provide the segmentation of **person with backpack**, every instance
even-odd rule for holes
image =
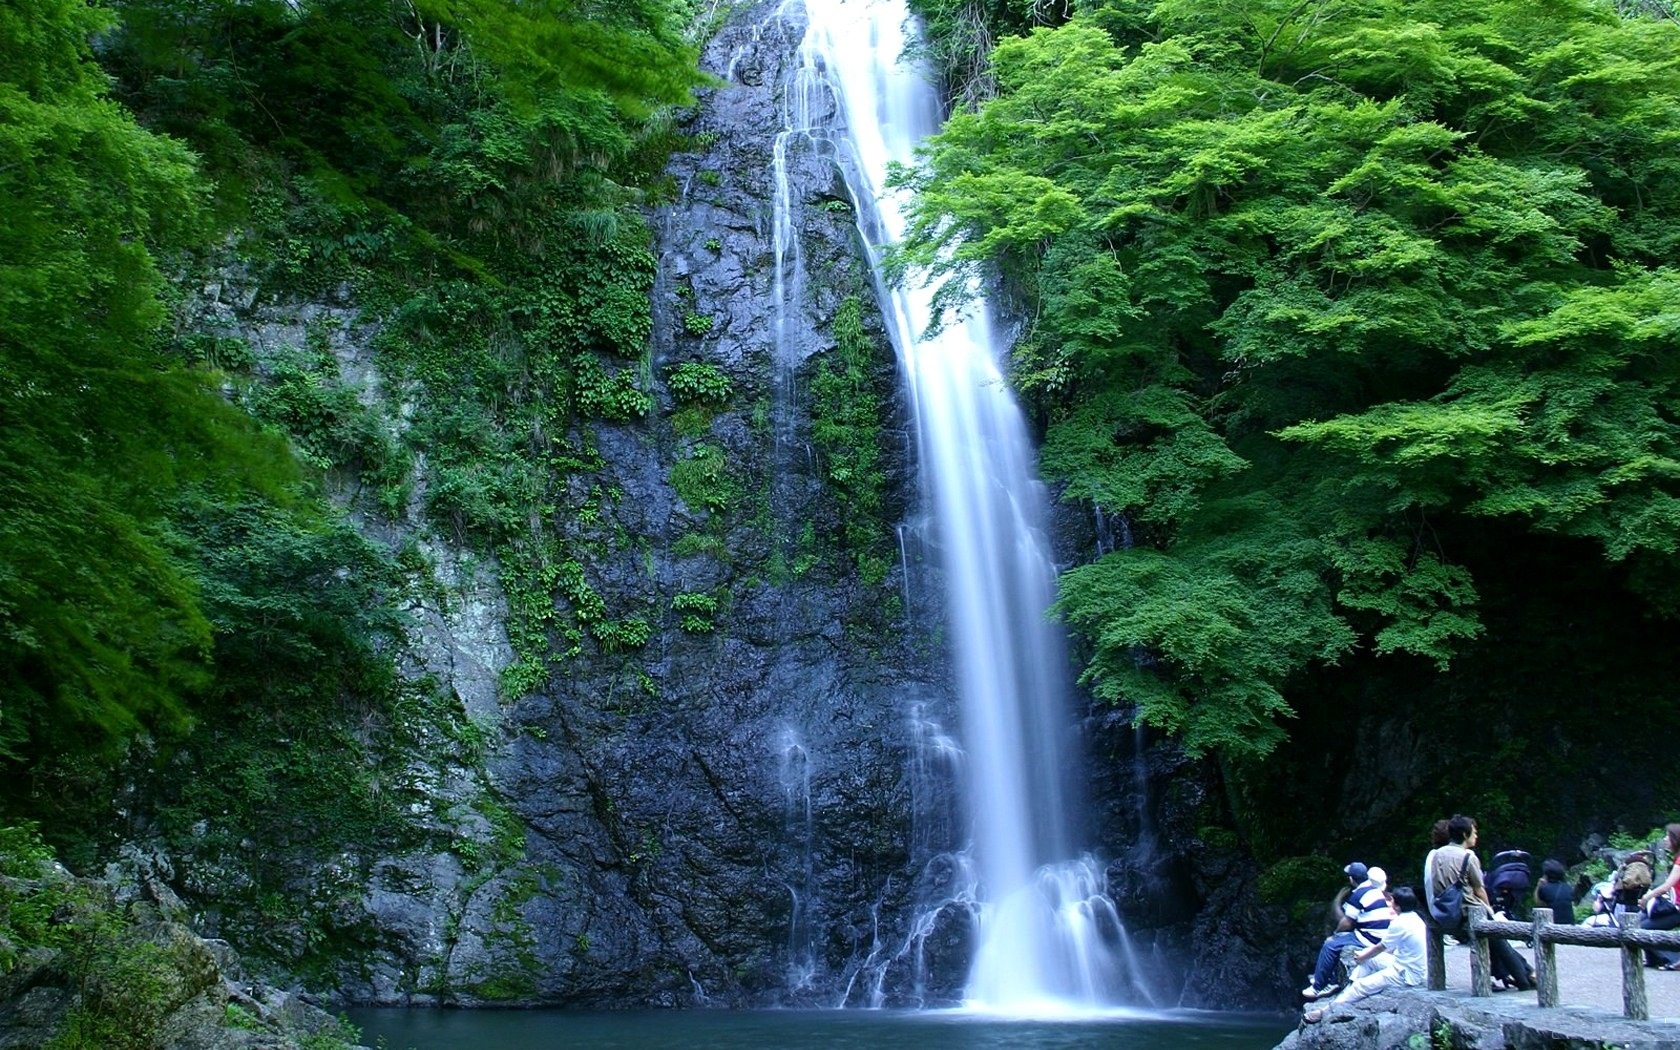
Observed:
[[[1335,976],[1341,950],[1346,947],[1365,949],[1378,944],[1395,913],[1385,894],[1386,873],[1379,868],[1370,868],[1356,860],[1343,869],[1353,887],[1342,902],[1336,930],[1322,942],[1313,973],[1301,994],[1310,1001],[1333,994],[1341,987]]]
[[[1680,927],[1680,900],[1676,900],[1680,879],[1680,823],[1671,823],[1666,826],[1664,847],[1672,862],[1668,876],[1662,883],[1652,887],[1640,897],[1638,903],[1645,916],[1641,924],[1644,929],[1668,930]],[[1680,953],[1647,949],[1646,964],[1668,970],[1680,970]]]
[[[1423,879],[1417,884],[1421,888],[1418,892],[1427,894],[1431,883],[1434,858],[1438,850],[1450,841],[1449,818],[1441,818],[1432,824],[1430,832],[1431,848],[1426,855],[1422,870]],[[1424,897],[1423,912],[1428,915],[1428,898]],[[1449,936],[1446,942],[1455,946],[1460,942]]]
[[[1449,887],[1459,887],[1464,905],[1478,901],[1491,916],[1495,912],[1486,890],[1479,860],[1474,850],[1478,840],[1479,830],[1473,818],[1460,814],[1449,820],[1450,842],[1434,851],[1428,887],[1432,916],[1445,932],[1461,941],[1469,941],[1467,907],[1462,908],[1450,928],[1436,911],[1435,905]],[[1535,973],[1504,938],[1489,937],[1491,974],[1498,988],[1533,989]]]

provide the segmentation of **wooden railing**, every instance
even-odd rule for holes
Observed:
[[[1560,1006],[1555,945],[1562,944],[1620,949],[1624,1014],[1629,1019],[1649,1020],[1649,1011],[1644,976],[1643,955],[1645,948],[1680,950],[1680,930],[1647,930],[1637,927],[1640,917],[1637,911],[1626,916],[1621,926],[1582,926],[1551,923],[1549,909],[1536,909],[1532,924],[1486,918],[1482,906],[1466,902],[1470,913],[1471,959],[1471,995],[1483,998],[1492,994],[1489,936],[1531,941],[1535,948],[1536,989],[1539,1007]],[[1445,990],[1445,956],[1442,931],[1431,923],[1427,938],[1427,977],[1430,990]]]

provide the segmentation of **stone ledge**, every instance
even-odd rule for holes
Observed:
[[[1278,1045],[1277,1050],[1597,1050],[1680,1050],[1680,1025],[1670,1021],[1632,1021],[1596,1008],[1563,1006],[1546,1010],[1514,998],[1467,1000],[1454,994],[1419,991],[1379,995],[1352,1005],[1329,1006],[1323,1020],[1310,1024],[1304,1022]]]

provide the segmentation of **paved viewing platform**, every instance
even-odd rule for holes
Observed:
[[[1622,977],[1620,951],[1562,944],[1556,946],[1560,1007],[1589,1007],[1608,1011],[1620,1018],[1623,1008]],[[1680,973],[1647,968],[1644,972],[1650,1020],[1680,1024]],[[1447,993],[1471,999],[1470,957],[1473,951],[1466,945],[1446,947]],[[1494,992],[1491,999],[1523,1004],[1538,1011],[1536,992],[1531,991]],[[1534,951],[1520,941],[1513,944],[1525,961],[1534,965]]]

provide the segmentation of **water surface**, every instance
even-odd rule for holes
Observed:
[[[624,1012],[440,1010],[430,1009],[351,1010],[350,1020],[361,1028],[365,1045],[383,1039],[388,1050],[736,1050],[1271,1050],[1294,1025],[1293,1017],[1192,1012],[1111,1013],[1101,1017],[1052,1021],[1007,1020],[955,1011],[738,1011],[704,1010]]]

